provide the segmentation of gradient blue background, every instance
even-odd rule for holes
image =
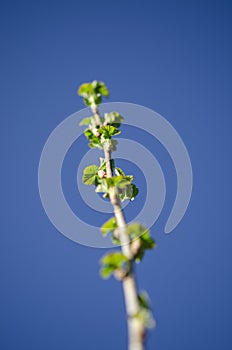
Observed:
[[[194,176],[194,185],[191,203],[183,220],[171,235],[163,235],[162,231],[172,205],[176,188],[175,172],[168,156],[162,147],[153,140],[146,140],[146,146],[153,150],[162,165],[168,185],[167,201],[159,220],[152,230],[157,246],[156,250],[148,253],[142,265],[138,268],[139,286],[149,291],[158,327],[148,336],[148,349],[228,350],[232,349],[232,268],[231,249],[232,245],[231,222],[231,73],[232,51],[231,46],[232,26],[230,1],[58,1],[2,1],[0,13],[1,57],[1,218],[0,253],[0,350],[23,350],[126,349],[126,324],[121,286],[112,279],[105,282],[99,278],[98,261],[106,250],[84,247],[69,241],[54,228],[43,210],[38,193],[37,179],[38,163],[43,146],[50,133],[63,119],[83,107],[82,100],[76,96],[76,89],[80,83],[94,79],[103,80],[110,88],[112,101],[124,101],[140,104],[155,110],[169,120],[178,131],[185,143],[191,158]],[[70,149],[64,174],[64,186],[68,199],[76,211],[81,209],[75,199],[75,179],[79,155]],[[88,218],[84,206],[80,214]],[[134,203],[136,211],[141,203]],[[88,148],[83,139],[83,150]],[[96,213],[96,220],[103,221]]]

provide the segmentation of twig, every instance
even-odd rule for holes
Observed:
[[[129,336],[128,339],[128,350],[143,350],[144,348],[145,328],[143,322],[137,317],[140,309],[138,299],[138,294],[135,279],[134,273],[133,254],[131,250],[130,243],[130,239],[126,231],[126,223],[123,211],[120,202],[119,197],[115,191],[110,193],[110,200],[113,207],[118,229],[119,238],[121,243],[121,249],[123,254],[128,258],[129,262],[129,270],[127,274],[123,277],[122,281],[125,303],[127,315],[128,329]],[[104,155],[106,163],[106,174],[107,178],[111,178],[113,176],[111,166],[111,148],[109,142],[106,141],[104,147]],[[92,112],[93,112],[96,118],[98,125],[102,126],[101,119],[99,112],[97,108],[92,108]]]

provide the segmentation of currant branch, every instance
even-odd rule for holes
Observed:
[[[155,242],[151,237],[148,229],[138,223],[133,223],[127,226],[121,204],[125,200],[133,201],[140,192],[133,182],[133,175],[125,175],[123,170],[115,166],[114,161],[111,157],[112,152],[116,150],[117,142],[113,137],[121,133],[119,129],[124,119],[118,112],[111,112],[100,115],[98,107],[102,101],[102,97],[109,97],[109,91],[103,82],[97,81],[92,82],[83,84],[79,87],[78,94],[84,98],[84,103],[90,107],[93,115],[82,120],[80,125],[88,125],[84,132],[89,142],[89,147],[102,149],[104,153],[104,158],[100,158],[100,165],[91,165],[85,168],[82,180],[85,185],[95,185],[95,191],[103,193],[103,197],[109,199],[114,209],[114,216],[102,225],[101,229],[101,233],[105,236],[110,234],[113,243],[117,246],[121,246],[121,251],[116,250],[105,255],[101,260],[101,275],[104,279],[109,278],[112,274],[118,280],[122,282],[126,308],[128,324],[128,350],[143,350],[146,330],[153,327],[155,323],[150,309],[149,300],[146,292],[138,293],[135,278],[135,262],[139,263],[143,258],[145,250],[155,248]]]

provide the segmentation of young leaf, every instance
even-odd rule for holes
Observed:
[[[95,106],[99,105],[102,101],[102,96],[108,97],[109,96],[109,92],[107,88],[103,82],[100,82],[95,80],[95,81],[89,83],[85,83],[80,86],[78,90],[78,94],[84,98],[84,101],[87,106]]]
[[[109,125],[104,126],[100,127],[99,132],[99,133],[103,134],[105,139],[109,139],[113,136],[121,133],[118,129],[113,126]]]
[[[127,234],[133,239],[137,238],[143,235],[148,233],[149,232],[145,227],[138,223],[133,223],[127,226]]]
[[[139,238],[140,242],[140,248],[135,257],[135,261],[138,262],[140,262],[144,256],[145,250],[149,249],[153,249],[155,246],[155,241],[150,237],[149,230],[148,230],[143,226],[138,223],[133,223],[127,226],[127,233],[130,237],[131,241],[132,241]]]
[[[114,186],[118,187],[119,189],[123,189],[125,187],[130,184],[130,182],[126,177],[122,176],[114,176],[116,177],[112,177],[112,178],[114,182]]]
[[[138,296],[138,300],[140,308],[139,314],[138,315],[143,321],[146,328],[154,328],[156,323],[154,319],[151,311],[150,302],[148,295],[144,290],[143,292],[139,293]]]
[[[87,145],[91,148],[102,148],[100,145],[100,144],[93,142],[91,142]]]
[[[108,194],[109,190],[109,186],[107,181],[108,179],[106,178],[101,179],[97,180],[99,181],[99,184],[97,186],[95,190],[95,192],[102,192],[106,194]]]
[[[125,176],[125,175],[122,169],[121,169],[117,167],[116,166],[115,171],[116,176]]]
[[[92,130],[90,129],[86,129],[84,132],[85,135],[90,142],[89,145],[89,147],[93,148],[97,147],[98,148],[103,148],[103,144],[102,146],[101,141],[99,137],[95,136]]]
[[[85,96],[89,94],[93,91],[92,88],[91,83],[84,83],[79,87],[78,92],[78,94],[81,96]]]
[[[95,185],[96,181],[96,179],[98,171],[98,167],[95,165],[90,165],[84,169],[84,173],[82,179],[83,183],[86,185]]]
[[[119,192],[119,197],[122,202],[127,199],[131,200],[133,194],[132,185],[130,184],[126,186],[124,187],[126,188],[121,189]]]
[[[135,184],[131,184],[132,190],[132,195],[130,199],[132,202],[134,199],[138,194],[139,190],[136,186]]]
[[[80,126],[85,125],[90,125],[92,120],[92,118],[90,117],[88,118],[84,118],[79,124]]]
[[[99,170],[102,170],[106,172],[106,163],[105,159],[100,157],[100,163]],[[111,168],[112,169],[114,169],[114,159],[112,159],[110,160]]]
[[[87,139],[90,141],[100,142],[99,138],[95,136],[92,130],[88,128],[88,129],[85,130],[84,133]]]
[[[111,273],[112,275],[115,269],[111,266],[103,266],[100,272],[101,272],[101,274],[102,278],[106,279],[110,277]]]
[[[101,231],[104,236],[105,236],[109,233],[112,232],[118,227],[116,221],[115,217],[110,218],[107,222],[105,222],[101,228]]]
[[[84,97],[84,102],[89,108],[91,105],[91,103],[88,98]]]
[[[98,127],[98,117],[97,119],[96,115],[91,116],[93,117],[88,117],[83,119],[79,124],[80,126],[84,125],[88,125],[89,127],[89,129],[93,130],[94,128]],[[102,122],[103,122],[103,118],[100,118]]]
[[[99,170],[103,170],[106,171],[106,163],[105,158],[100,157],[100,163]]]
[[[96,90],[97,88],[97,92],[106,97],[110,96],[109,95],[109,92],[107,87],[106,86],[103,82],[98,82],[97,86]]]
[[[111,125],[117,128],[121,126],[120,125],[124,120],[124,118],[117,112],[111,112],[109,113],[105,113],[104,116],[104,122],[103,120],[104,125]]]
[[[131,183],[124,177],[122,176],[114,176],[110,178],[105,178],[99,179],[99,184],[96,189],[96,192],[108,192],[110,188],[114,188],[116,187],[120,189],[124,188],[126,186]]]
[[[103,147],[101,143],[91,142],[88,144],[90,148],[98,148],[102,149]]]
[[[119,238],[114,235],[114,232],[111,237],[112,241],[112,243],[116,245],[120,245],[121,243]]]
[[[147,293],[144,290],[142,293],[141,291],[138,295],[138,299],[140,307],[147,309],[150,309],[150,305]]]
[[[138,191],[137,187],[133,184],[130,183],[133,181],[133,176],[131,175],[127,175],[126,177],[122,169],[117,167],[116,169],[115,167],[115,172],[116,176],[122,176],[129,182],[128,185],[119,191],[119,195],[120,199],[122,202],[127,199],[131,200],[132,201],[138,193]]]
[[[125,188],[124,188],[119,191],[119,196],[121,201],[124,202],[122,201],[129,199],[127,200],[133,201],[135,197],[138,193],[139,191],[137,187],[133,184],[128,184],[130,185],[125,186]],[[127,175],[125,178],[129,178]]]
[[[114,139],[111,139],[110,142],[110,147],[112,151],[116,151],[117,147],[118,141]]]
[[[111,265],[115,267],[115,268],[118,267],[122,266],[123,263],[129,260],[124,256],[122,252],[116,251],[117,252],[112,252],[107,254],[101,259],[101,263],[104,265]]]
[[[103,278],[108,278],[116,269],[123,268],[124,266],[128,261],[128,259],[123,254],[123,253],[117,251],[117,252],[108,253],[108,254],[104,256],[101,260],[102,267],[101,274]]]

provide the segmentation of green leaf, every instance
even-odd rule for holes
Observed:
[[[151,329],[155,328],[156,324],[156,322],[153,316],[151,311],[146,309],[141,308],[139,312],[137,317],[142,320],[143,324],[144,324],[145,328],[150,329]]]
[[[120,125],[124,120],[124,118],[117,112],[111,112],[109,113],[105,113],[104,116],[104,125],[106,125],[108,124],[113,126],[117,128],[121,126]]]
[[[125,186],[125,188],[121,189],[119,192],[119,197],[122,202],[127,199],[130,200],[131,200],[133,193],[132,187],[129,183],[129,185]]]
[[[140,235],[140,239],[142,242],[142,247],[145,249],[151,249],[155,247],[155,242],[152,238],[152,236],[151,238],[148,231],[145,233],[141,236]]]
[[[93,91],[92,88],[91,83],[84,83],[81,85],[80,86],[78,90],[78,94],[81,96],[84,96],[89,94]]]
[[[94,148],[96,147],[102,149],[103,147],[103,146],[99,137],[95,136],[92,130],[90,129],[86,129],[84,132],[85,135],[90,142],[89,145],[89,147]]]
[[[115,171],[116,176],[122,176],[127,180],[130,182],[133,181],[133,177],[134,179],[133,175],[125,175],[122,169],[117,167],[116,166]]]
[[[109,186],[107,180],[109,179],[104,178],[103,179],[99,179],[99,183],[95,190],[97,192],[101,192],[108,193],[109,189]]]
[[[102,101],[101,95],[97,96],[99,95],[94,95],[96,96],[93,96],[94,103],[95,105],[99,105]]]
[[[138,314],[138,317],[143,320],[143,322],[146,328],[154,328],[156,324],[151,311],[150,302],[148,295],[144,290],[143,292],[139,293],[138,297],[139,307],[140,305],[140,310]]]
[[[129,184],[124,188],[119,191],[119,196],[121,201],[128,200],[133,201],[135,197],[138,193],[139,191],[137,187],[133,184]],[[128,178],[128,177],[129,176],[125,177]]]
[[[106,192],[108,193],[111,188],[115,188],[116,187],[120,189],[124,188],[126,186],[131,183],[124,177],[122,176],[114,176],[110,178],[107,178],[99,179],[99,184],[96,189],[96,192]]]
[[[112,243],[116,245],[120,245],[121,244],[120,239],[113,234],[112,235],[111,240],[112,238]]]
[[[102,265],[110,265],[115,267],[116,268],[122,266],[123,263],[128,261],[128,260],[124,254],[118,251],[114,252],[112,252],[105,255],[101,260]]]
[[[132,195],[130,199],[132,202],[137,195],[138,195],[139,191],[139,190],[136,186],[135,184],[131,184],[132,190]]]
[[[133,223],[127,226],[127,233],[130,237],[131,241],[132,241],[139,238],[141,245],[141,247],[135,258],[136,263],[137,262],[140,262],[144,256],[145,250],[149,249],[153,249],[155,246],[155,241],[150,237],[149,230],[145,228],[145,227],[138,223]]]
[[[123,268],[128,261],[128,259],[123,255],[124,254],[118,251],[117,251],[115,252],[109,253],[106,255],[101,259],[101,263],[102,267],[101,274],[103,278],[108,278],[116,269]]]
[[[88,117],[83,119],[79,124],[80,126],[84,125],[88,125],[90,130],[93,131],[93,129],[97,128],[98,126],[98,120],[96,116],[96,115],[91,116],[93,117]],[[100,119],[103,120],[103,118]]]
[[[110,276],[114,271],[115,269],[110,266],[104,266],[103,268],[102,266],[101,273],[102,278],[106,279],[110,277]]]
[[[78,94],[81,96],[83,96],[85,104],[88,106],[99,105],[102,101],[102,96],[108,97],[109,96],[109,92],[107,88],[103,82],[101,82],[94,80],[94,81],[89,83],[85,83],[80,86],[78,90]]]
[[[125,177],[129,182],[133,181],[133,177],[134,179],[133,175],[126,175]]]
[[[112,178],[114,182],[114,186],[115,186],[121,189],[125,187],[130,184],[130,182],[126,177],[122,176],[114,176],[116,177],[112,177]]]
[[[103,82],[94,80],[91,84],[92,86],[92,90],[93,90],[95,94],[100,95],[105,95],[103,96],[107,97],[109,96],[109,92],[106,86]]]
[[[84,99],[84,103],[89,107],[91,106],[91,103],[88,98],[85,97]]]
[[[144,290],[142,293],[141,291],[138,295],[138,299],[140,307],[147,309],[150,309],[150,302],[147,294]]]
[[[118,227],[116,221],[115,217],[110,218],[107,222],[105,222],[101,228],[101,231],[104,236],[105,236],[109,233],[112,232],[112,234],[114,230]]]
[[[97,139],[99,142],[99,138],[98,138],[93,134],[92,130],[88,128],[88,129],[85,130],[84,133],[88,140],[91,141]]]
[[[100,157],[99,160],[100,158],[100,163],[99,170],[104,170],[105,172],[106,168],[106,162],[104,158]]]
[[[107,97],[109,96],[109,92],[107,87],[106,86],[103,82],[98,82],[97,90],[98,92],[99,93],[104,96]]]
[[[117,147],[118,141],[114,139],[111,139],[110,142],[110,147],[112,151],[116,151]]]
[[[102,170],[106,172],[106,163],[105,159],[100,157],[100,163],[99,170]],[[114,169],[114,159],[111,159],[110,161],[111,165],[111,169]]]
[[[92,120],[92,118],[90,117],[88,118],[84,118],[79,124],[80,126],[85,125],[90,125]]]
[[[122,169],[121,169],[117,167],[116,166],[115,171],[116,176],[125,176],[125,175]]]
[[[145,227],[138,223],[133,223],[127,226],[127,234],[133,239],[140,237],[140,236],[148,233],[148,231]]]
[[[95,185],[97,173],[98,173],[98,167],[95,165],[90,165],[84,169],[84,173],[82,179],[83,183],[86,185]]]
[[[133,181],[133,176],[131,175],[127,175],[126,177],[122,169],[117,167],[116,169],[115,167],[115,174],[118,176],[123,176],[129,183],[124,188],[119,191],[119,195],[120,199],[122,202],[127,199],[132,201],[138,193],[138,191],[137,187],[133,184],[131,184],[131,181]]]
[[[131,183],[123,176],[113,176],[113,177],[106,179],[108,183],[109,187],[117,187],[121,189],[128,185],[129,184]]]
[[[88,144],[90,148],[97,148],[102,149],[103,147],[104,146],[100,143],[98,143],[92,142]]]
[[[109,125],[104,126],[100,127],[99,132],[104,135],[105,140],[106,139],[110,139],[113,136],[121,133],[118,129],[113,126]]]

